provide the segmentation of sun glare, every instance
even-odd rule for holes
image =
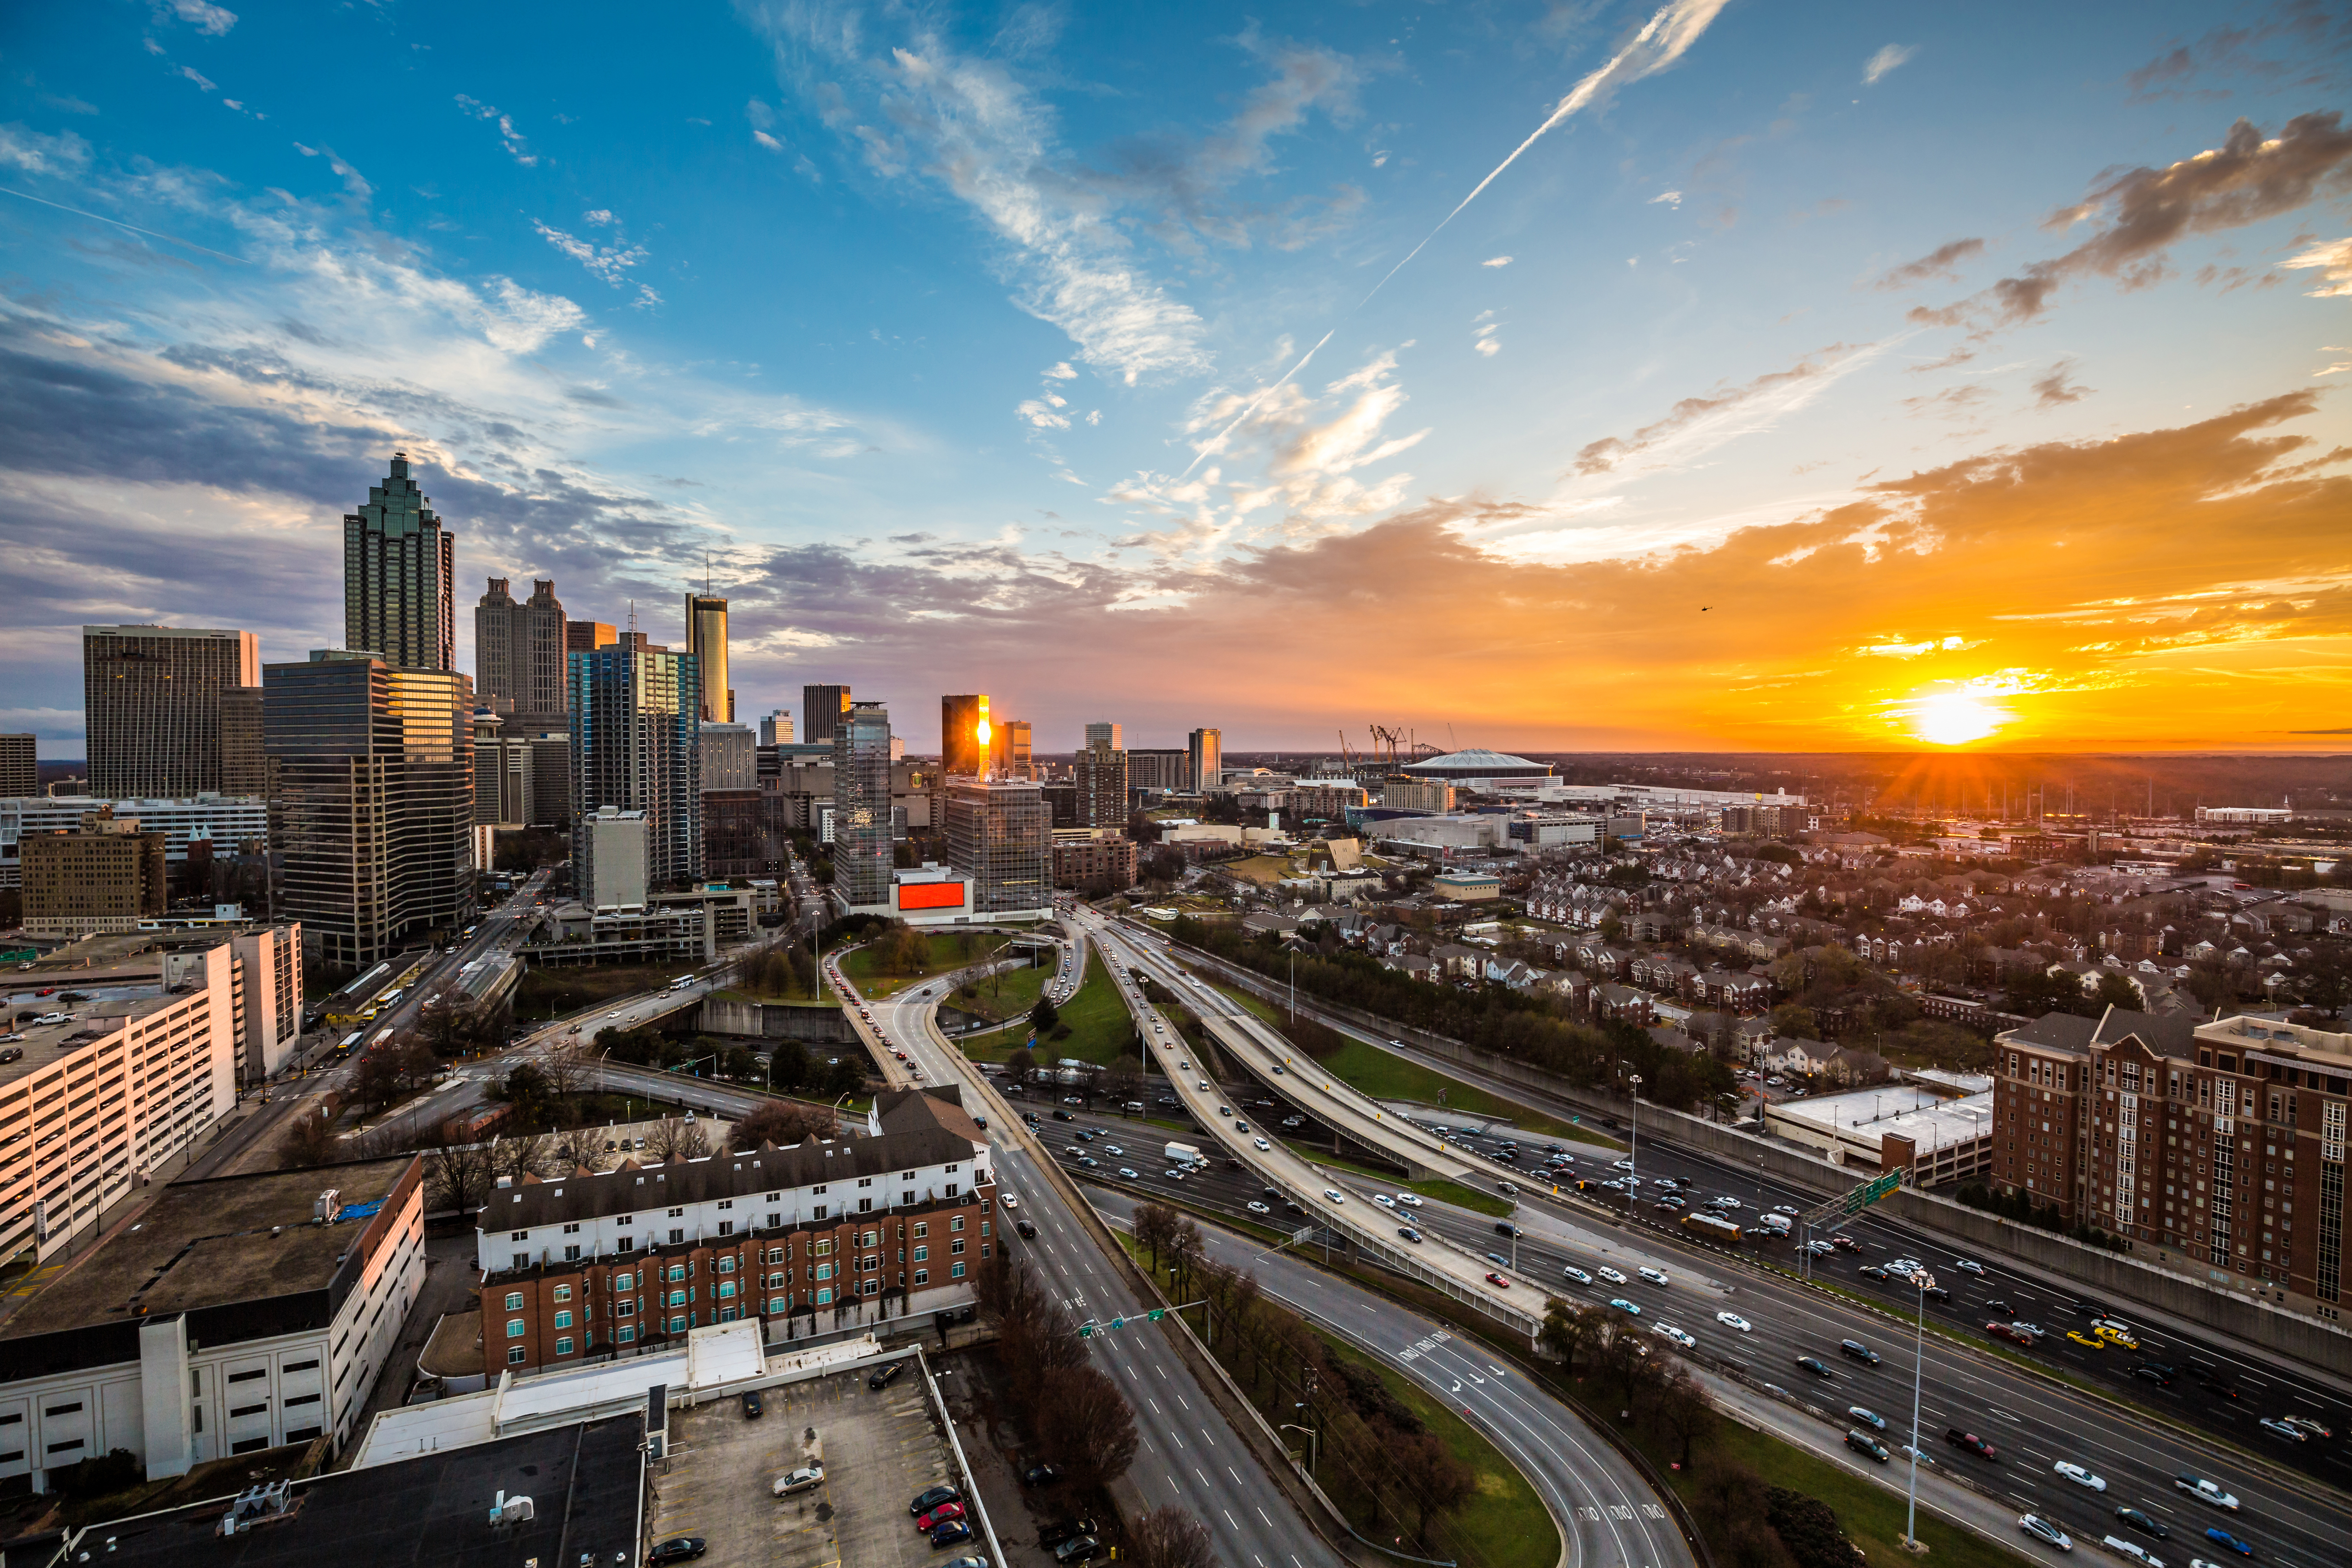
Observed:
[[[1956,746],[1981,739],[1998,730],[2010,715],[1966,691],[1945,691],[1926,696],[1917,700],[1911,710],[1915,731],[1921,739],[1937,745]]]

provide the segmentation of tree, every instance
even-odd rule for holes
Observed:
[[[1042,1447],[1070,1484],[1079,1492],[1091,1492],[1127,1472],[1139,1446],[1133,1410],[1108,1375],[1090,1363],[1049,1369],[1040,1380],[1035,1423]]]
[[[1542,1348],[1562,1359],[1564,1375],[1574,1377],[1578,1353],[1594,1348],[1607,1322],[1605,1310],[1595,1307],[1578,1308],[1556,1297],[1549,1300],[1539,1339]]]
[[[1415,1510],[1415,1540],[1426,1547],[1431,1525],[1440,1516],[1455,1512],[1477,1494],[1477,1472],[1455,1457],[1437,1433],[1424,1430],[1415,1434],[1390,1438],[1381,1446],[1391,1458],[1398,1474],[1410,1479],[1407,1493]]]
[[[1687,1470],[1691,1465],[1694,1445],[1713,1434],[1717,1421],[1717,1412],[1708,1392],[1692,1377],[1687,1368],[1679,1368],[1658,1391],[1651,1407],[1654,1423],[1680,1447],[1682,1468]]]
[[[552,1141],[544,1134],[524,1134],[495,1138],[488,1150],[492,1173],[519,1184],[526,1175],[542,1176],[551,1173],[554,1150]]]
[[[424,1155],[424,1175],[428,1196],[428,1207],[436,1212],[457,1211],[461,1213],[479,1208],[494,1189],[495,1171],[487,1147],[475,1143],[455,1144],[444,1141],[427,1147]]]
[[[707,1124],[693,1119],[664,1118],[647,1138],[647,1152],[653,1162],[662,1163],[704,1158],[712,1152]]]
[[[1209,1529],[1186,1510],[1172,1505],[1164,1505],[1143,1514],[1129,1527],[1127,1560],[1141,1568],[1214,1568],[1214,1558]]]
[[[310,1169],[329,1162],[337,1151],[332,1117],[322,1105],[315,1111],[307,1106],[297,1111],[278,1143],[280,1169]]]
[[[1801,1039],[1818,1039],[1818,1022],[1812,1010],[1800,1004],[1789,1003],[1772,1008],[1769,1019],[1776,1036]]]
[[[2100,976],[2095,999],[2104,1006],[2110,1006],[2129,1011],[2137,1011],[2145,1005],[2137,987],[2119,973],[2108,972]]]
[[[1865,1568],[1863,1553],[1857,1552],[1839,1526],[1833,1510],[1822,1500],[1784,1488],[1771,1487],[1766,1491],[1766,1520],[1800,1568]]]
[[[785,1101],[767,1101],[733,1124],[729,1134],[733,1148],[740,1151],[756,1149],[765,1142],[782,1147],[794,1146],[812,1135],[827,1141],[839,1135],[839,1119],[832,1108]]]
[[[810,1070],[810,1059],[806,1046],[797,1039],[785,1039],[778,1044],[771,1054],[769,1079],[771,1087],[781,1092],[791,1093],[800,1089],[807,1082]]]
[[[1016,1084],[1027,1084],[1036,1070],[1036,1061],[1033,1053],[1024,1046],[1013,1051],[1004,1063],[1008,1075]]]
[[[1029,1016],[1034,1033],[1041,1037],[1049,1034],[1059,1020],[1059,1015],[1050,996],[1041,995]]]
[[[1150,1257],[1152,1272],[1157,1276],[1160,1256],[1172,1242],[1179,1215],[1171,1207],[1157,1203],[1146,1203],[1138,1206],[1132,1216],[1133,1236],[1137,1243],[1147,1250]]]
[[[602,1169],[605,1157],[604,1142],[600,1131],[592,1127],[573,1127],[556,1137],[552,1156],[555,1163],[565,1172],[584,1168],[593,1171]]]

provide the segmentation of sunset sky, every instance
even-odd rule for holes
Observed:
[[[404,447],[457,539],[461,668],[484,578],[551,576],[570,613],[679,637],[679,592],[704,573],[733,601],[735,687],[747,722],[822,679],[891,700],[913,751],[935,750],[939,693],[983,689],[1056,751],[1104,717],[1145,746],[1217,724],[1229,749],[1324,746],[1373,721],[1502,749],[2346,750],[2352,725],[2352,13],[2335,4],[1769,5],[1755,0],[1339,6],[255,5],[94,0],[0,12],[0,534],[7,544],[0,730],[36,729],[46,757],[81,754],[80,625],[139,621],[255,629],[268,661],[341,643],[341,518]]]

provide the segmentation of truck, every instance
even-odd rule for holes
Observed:
[[[1197,1147],[1184,1143],[1172,1142],[1166,1144],[1163,1152],[1165,1160],[1171,1165],[1202,1165],[1206,1163]]]
[[[1681,1218],[1683,1227],[1709,1239],[1726,1243],[1737,1243],[1742,1239],[1744,1234],[1741,1226],[1717,1215],[1702,1212],[1686,1214]]]
[[[1758,1227],[1777,1237],[1787,1238],[1792,1232],[1792,1222],[1790,1216],[1775,1213],[1767,1213],[1759,1217]]]

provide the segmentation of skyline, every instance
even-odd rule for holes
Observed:
[[[594,95],[612,32],[430,7],[315,16],[187,4],[14,17],[0,37],[0,238],[9,267],[0,489],[20,563],[0,729],[34,728],[47,757],[79,752],[80,626],[148,622],[256,631],[268,663],[339,645],[341,522],[401,447],[456,540],[459,601],[493,578],[553,578],[571,616],[624,623],[633,595],[656,641],[711,553],[741,714],[797,708],[802,684],[835,681],[916,713],[947,690],[983,691],[1058,744],[1106,713],[1164,745],[1211,723],[1234,752],[1295,748],[1370,719],[1507,750],[2341,751],[2347,744],[2352,435],[2334,388],[2352,369],[2352,138],[2342,113],[2351,23],[2316,5],[2145,6],[2032,17],[2035,51],[1974,17],[1677,0],[1526,16],[1216,13],[1212,26],[1035,8],[931,16],[751,5],[677,17],[632,58],[632,95]],[[358,118],[325,58],[382,70],[404,114]],[[475,671],[471,616],[458,615],[457,668]]]

